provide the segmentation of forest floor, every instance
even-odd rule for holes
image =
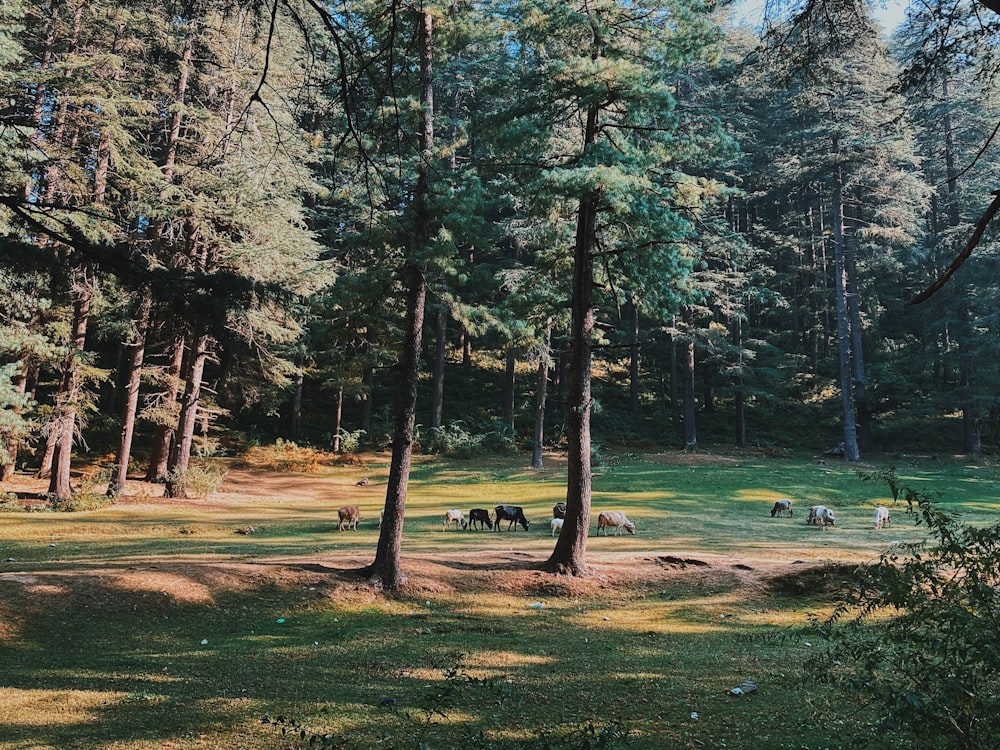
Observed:
[[[816,586],[817,572],[793,550],[773,548],[735,555],[693,548],[665,553],[662,538],[640,535],[630,538],[629,551],[589,549],[587,559],[590,575],[585,577],[551,576],[538,571],[551,546],[548,532],[542,539],[542,553],[482,546],[451,553],[441,549],[423,553],[403,550],[402,566],[408,579],[398,596],[418,597],[437,592],[472,594],[484,591],[536,592],[571,597],[596,595],[601,589],[644,589],[666,579],[683,578],[689,583],[712,579],[721,570],[737,575],[744,586],[767,587],[776,577],[787,579],[789,589]],[[129,559],[127,569],[115,573],[118,590],[163,591],[177,602],[203,602],[222,590],[237,590],[248,580],[287,589],[303,585],[322,571],[328,582],[327,597],[356,597],[365,584],[359,570],[372,561],[373,550],[261,557],[259,551],[251,562],[208,558],[162,560],[150,568],[138,567]],[[313,474],[288,474],[231,468],[220,490],[207,499],[164,498],[162,485],[130,479],[127,494],[113,506],[121,511],[168,515],[188,509],[199,518],[252,517],[254,506],[273,508],[276,503],[314,500],[319,495],[334,519],[338,505],[357,501],[358,487]],[[106,589],[108,597],[118,597],[120,592],[87,582],[104,578],[109,570],[89,566],[43,574],[48,581],[57,576],[62,590],[80,589],[89,598],[99,597],[97,591]],[[714,467],[735,464],[739,459],[720,455],[676,452],[648,457],[659,465],[687,467]],[[21,474],[3,486],[30,504],[43,503],[48,481]],[[545,457],[547,471],[559,473],[565,462],[558,454]],[[472,541],[504,539],[482,531],[464,531]],[[12,608],[24,611],[32,594],[30,585],[22,591],[24,600]],[[380,501],[385,498],[370,484],[363,493]],[[179,532],[193,537],[201,533],[194,527]],[[829,564],[839,570],[837,561],[824,560],[819,567]],[[237,526],[235,534],[253,527]]]
[[[359,571],[373,559],[390,458],[380,454],[306,473],[262,471],[231,463],[220,490],[203,499],[164,499],[162,486],[130,481],[127,495],[108,507],[83,512],[0,512],[0,750],[151,750],[162,747],[261,750],[297,747],[260,721],[262,715],[293,717],[337,739],[334,748],[527,748],[534,738],[557,732],[571,748],[589,746],[572,732],[621,720],[629,727],[629,746],[644,748],[847,748],[870,736],[870,719],[855,703],[811,682],[804,666],[815,652],[807,625],[831,612],[853,566],[876,558],[890,543],[923,538],[898,505],[890,532],[872,529],[872,505],[889,502],[886,486],[858,479],[856,468],[811,457],[775,460],[758,456],[630,452],[595,468],[594,507],[626,509],[638,534],[588,538],[587,577],[556,576],[538,570],[554,547],[548,523],[553,503],[565,498],[565,460],[554,453],[540,472],[525,468],[522,458],[456,461],[420,457],[412,469],[402,548],[406,586],[389,596],[371,585]],[[993,465],[897,459],[902,476],[927,491],[947,491],[949,506],[983,521],[995,518],[1000,479]],[[531,531],[443,531],[444,509],[523,504]],[[37,507],[44,497],[46,483],[21,474],[2,489]],[[816,501],[838,508],[838,528],[824,531],[804,523],[805,509]],[[359,531],[337,531],[337,508],[348,503],[362,508]],[[733,701],[726,692],[749,676],[761,684],[753,700]],[[795,497],[794,518],[770,518],[769,509],[777,497]],[[399,711],[384,712],[387,697]]]

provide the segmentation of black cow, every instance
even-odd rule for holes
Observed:
[[[477,528],[475,525],[478,521],[480,530],[484,523],[488,529],[493,529],[493,524],[491,520],[489,511],[487,509],[477,508],[469,510],[469,529]]]
[[[553,506],[552,513],[554,518],[564,519],[566,512],[566,506],[564,502],[559,502]]]
[[[500,520],[509,520],[508,531],[513,527],[515,523],[520,523],[527,532],[529,528],[529,524],[524,515],[522,507],[518,506],[499,505],[494,508],[495,520],[495,530],[500,531]]]

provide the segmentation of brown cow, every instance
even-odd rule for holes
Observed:
[[[345,530],[345,527],[356,531],[361,517],[358,506],[345,506],[338,509],[339,523],[339,531]]]

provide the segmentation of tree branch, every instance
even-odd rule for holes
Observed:
[[[994,195],[994,199],[975,227],[974,231],[964,249],[955,259],[946,271],[933,283],[923,291],[908,301],[906,305],[914,305],[919,304],[927,300],[945,284],[971,255],[972,252],[979,243],[988,225],[1000,209],[1000,190],[995,190],[990,194]]]

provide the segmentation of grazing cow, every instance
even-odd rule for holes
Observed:
[[[560,519],[564,519],[566,512],[566,506],[564,502],[559,502],[553,506],[552,512],[553,518]]]
[[[780,516],[787,511],[789,517],[793,517],[792,503],[790,499],[783,499],[775,502],[770,512],[771,517]]]
[[[554,536],[562,530],[564,522],[564,518],[553,518],[550,523],[551,528],[552,532],[551,535]]]
[[[339,531],[343,531],[345,527],[353,530],[357,530],[360,519],[360,512],[358,506],[345,506],[338,509],[339,523]]]
[[[615,527],[615,536],[618,536],[624,528],[630,534],[635,535],[635,524],[629,520],[623,512],[619,511],[601,511],[598,517],[598,535],[603,528],[606,536],[608,527]]]
[[[874,512],[874,526],[876,530],[882,529],[886,526],[891,525],[891,521],[889,509],[884,506],[878,506]]]
[[[503,505],[499,505],[494,508],[495,520],[495,530],[500,531],[500,520],[509,520],[507,532],[511,530],[515,523],[520,523],[526,532],[530,525],[524,515],[522,507],[518,506]]]
[[[454,509],[450,509],[446,511],[443,524],[443,530],[447,530],[453,522],[458,527],[466,529],[468,525],[463,513],[461,510]]]
[[[822,505],[815,505],[810,508],[806,523],[819,526],[823,528],[827,526],[836,526],[836,521],[834,513],[832,510]]]
[[[493,529],[493,524],[488,509],[474,508],[469,511],[469,528],[472,529],[476,528],[476,524],[479,524],[478,528],[482,528],[484,523],[488,529]]]
[[[367,477],[366,477],[359,480],[354,484],[357,486],[367,486],[369,482],[369,481]]]

